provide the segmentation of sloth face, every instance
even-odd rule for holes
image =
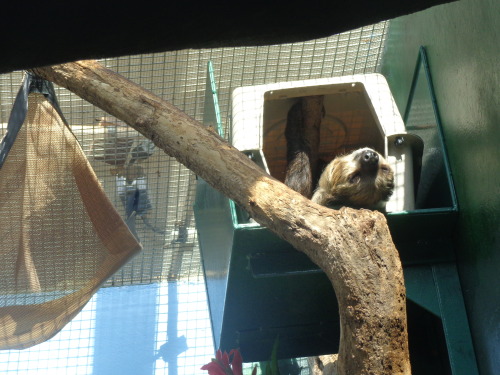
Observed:
[[[335,158],[326,168],[320,178],[318,192],[323,194],[323,202],[316,200],[318,203],[334,207],[347,206],[355,208],[366,208],[383,210],[394,189],[394,178],[393,171],[382,156],[375,151],[369,148],[362,148],[345,155]]]

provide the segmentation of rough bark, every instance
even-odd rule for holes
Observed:
[[[406,320],[405,290],[401,264],[384,216],[376,211],[350,209],[332,210],[315,204],[265,173],[248,158],[215,134],[173,106],[94,61],[82,61],[55,66],[33,69],[34,73],[72,91],[84,99],[122,120],[151,140],[159,147],[185,165],[210,184],[249,211],[253,218],[306,254],[322,268],[331,281],[339,302],[341,326],[341,342],[338,365],[338,374],[410,374]]]
[[[309,370],[311,375],[338,375],[337,368],[338,354],[334,354],[332,355],[327,355],[312,357],[308,357]]]

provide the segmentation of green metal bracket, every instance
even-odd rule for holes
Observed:
[[[205,95],[205,101],[203,123],[204,125],[209,126],[215,129],[221,137],[224,137],[224,130],[222,124],[220,110],[219,106],[217,89],[216,84],[214,73],[213,65],[211,61],[208,61],[207,66],[207,75]]]
[[[451,200],[450,204],[451,208],[458,211],[458,204],[453,180],[453,176],[449,161],[439,110],[434,90],[433,83],[425,47],[421,46],[418,55],[412,83],[407,104],[403,118],[406,125],[407,130],[426,138],[424,142],[427,146],[432,145],[439,146],[443,151],[443,161],[449,187],[449,191]],[[415,119],[422,115],[423,113],[432,114],[431,123],[415,125]],[[425,129],[421,129],[427,126],[434,129],[438,136],[432,141],[425,136]],[[417,105],[420,109],[424,108],[424,112],[418,111],[415,116],[411,110],[414,109],[416,101],[420,101]],[[434,119],[435,124],[431,124]],[[434,144],[438,141],[438,145]]]

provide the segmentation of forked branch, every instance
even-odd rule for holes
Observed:
[[[151,140],[162,149],[247,210],[255,220],[289,242],[296,248],[305,253],[322,268],[331,281],[338,299],[341,319],[341,336],[338,374],[410,374],[407,338],[405,290],[401,263],[383,215],[375,211],[346,209],[331,210],[313,203],[262,171],[248,158],[225,141],[174,106],[94,61],[80,61],[55,66],[32,69],[34,73],[68,89],[84,99],[125,122]]]

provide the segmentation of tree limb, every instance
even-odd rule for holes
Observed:
[[[261,170],[248,158],[215,134],[172,105],[93,61],[80,61],[72,63],[33,69],[35,74],[66,88],[112,115],[122,120],[151,140],[158,146],[248,211],[253,218],[306,254],[322,268],[332,283],[338,299],[340,312],[341,333],[338,374],[410,374],[407,338],[405,290],[401,264],[384,216],[376,211],[344,209],[336,211],[317,205],[287,187]]]

